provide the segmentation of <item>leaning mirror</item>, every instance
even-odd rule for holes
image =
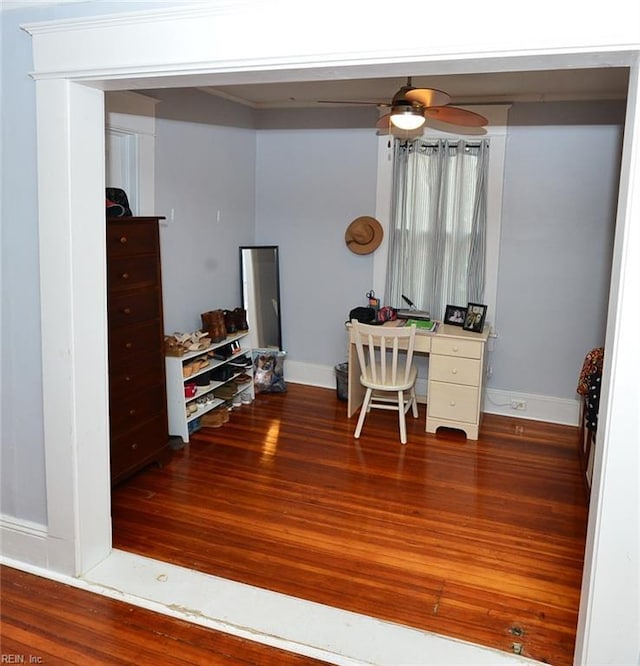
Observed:
[[[243,307],[246,311],[249,328],[250,343],[253,348],[269,348],[282,349],[280,306],[279,267],[278,246],[240,246],[240,256],[241,287],[243,296]]]

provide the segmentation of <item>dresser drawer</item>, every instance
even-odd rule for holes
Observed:
[[[125,363],[110,363],[109,381],[110,385],[110,395],[112,401],[121,400],[123,395],[131,391],[145,388],[158,384],[164,383],[164,358],[155,350],[155,352],[143,354]]]
[[[130,366],[140,355],[155,353],[163,360],[163,333],[160,320],[156,319],[151,321],[131,326],[123,326],[119,328],[111,328],[109,332],[109,355],[110,369],[113,370],[122,365]]]
[[[110,406],[110,422],[112,435],[116,436],[132,428],[137,424],[143,421],[148,420],[157,415],[166,412],[166,401],[164,384],[145,388],[135,392],[113,396]]]
[[[127,471],[151,460],[168,446],[169,437],[165,417],[163,415],[146,422],[118,437],[112,438],[110,451],[111,455],[111,477],[115,479]]]
[[[480,385],[481,361],[474,359],[450,356],[432,355],[429,362],[429,376],[432,380],[468,385],[476,387]]]
[[[145,287],[153,286],[159,283],[158,266],[156,257],[152,255],[142,255],[138,256],[127,256],[115,258],[110,261],[108,267],[108,288],[111,292],[125,289]]]
[[[431,345],[431,354],[440,354],[450,356],[462,357],[480,359],[482,355],[483,341],[478,341],[444,337],[438,337],[437,335],[433,337]]]
[[[159,319],[161,315],[161,305],[159,295],[156,290],[142,290],[138,292],[126,292],[113,294],[109,294],[108,307],[109,327],[115,327],[153,319]]]
[[[120,256],[139,254],[156,254],[158,245],[158,228],[156,219],[148,221],[138,220],[133,223],[129,221],[107,221],[106,239],[107,247],[107,254],[110,260]]]
[[[438,419],[476,423],[478,411],[479,388],[434,381],[430,381],[427,402],[428,416]]]

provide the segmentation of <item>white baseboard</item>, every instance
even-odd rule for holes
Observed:
[[[576,399],[569,399],[497,389],[487,388],[485,392],[483,411],[487,413],[575,426],[579,425],[579,416],[580,402]],[[285,379],[289,382],[326,388],[336,389],[336,373],[334,367],[315,364],[310,364],[287,360],[285,364]],[[416,391],[419,403],[426,403],[427,385],[427,379],[419,377],[416,384]],[[525,407],[516,409],[511,406],[513,401],[524,403]]]
[[[556,397],[487,388],[485,390],[483,412],[488,413],[573,426],[577,426],[579,422],[580,401],[576,399],[567,399]],[[524,408],[513,408],[512,402],[524,404]]]
[[[46,526],[4,515],[0,515],[0,557],[27,563],[31,565],[46,568],[48,564],[48,531]]]
[[[285,374],[285,380],[289,382],[325,388],[336,388],[336,373],[334,367],[322,365],[291,361],[287,359],[284,366]]]

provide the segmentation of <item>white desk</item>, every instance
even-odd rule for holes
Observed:
[[[439,427],[448,427],[463,430],[469,439],[477,441],[481,414],[485,351],[489,330],[488,325],[481,334],[466,331],[459,327],[441,324],[436,334],[416,332],[414,353],[430,355],[427,400],[426,431],[434,434]],[[364,392],[359,380],[360,367],[352,331],[349,326],[348,384],[347,417],[352,417],[362,403]]]

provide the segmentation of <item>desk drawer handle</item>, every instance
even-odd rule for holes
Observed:
[[[128,240],[126,236],[121,236],[123,237],[120,237],[119,241],[121,244],[125,244],[129,241]]]
[[[124,345],[126,349],[131,349],[133,347],[133,343],[132,342],[128,342]]]
[[[121,274],[121,278],[124,280],[128,280],[129,278],[129,274],[126,272]]]
[[[132,314],[131,313],[131,309],[130,307],[126,307],[121,311],[126,315]]]

